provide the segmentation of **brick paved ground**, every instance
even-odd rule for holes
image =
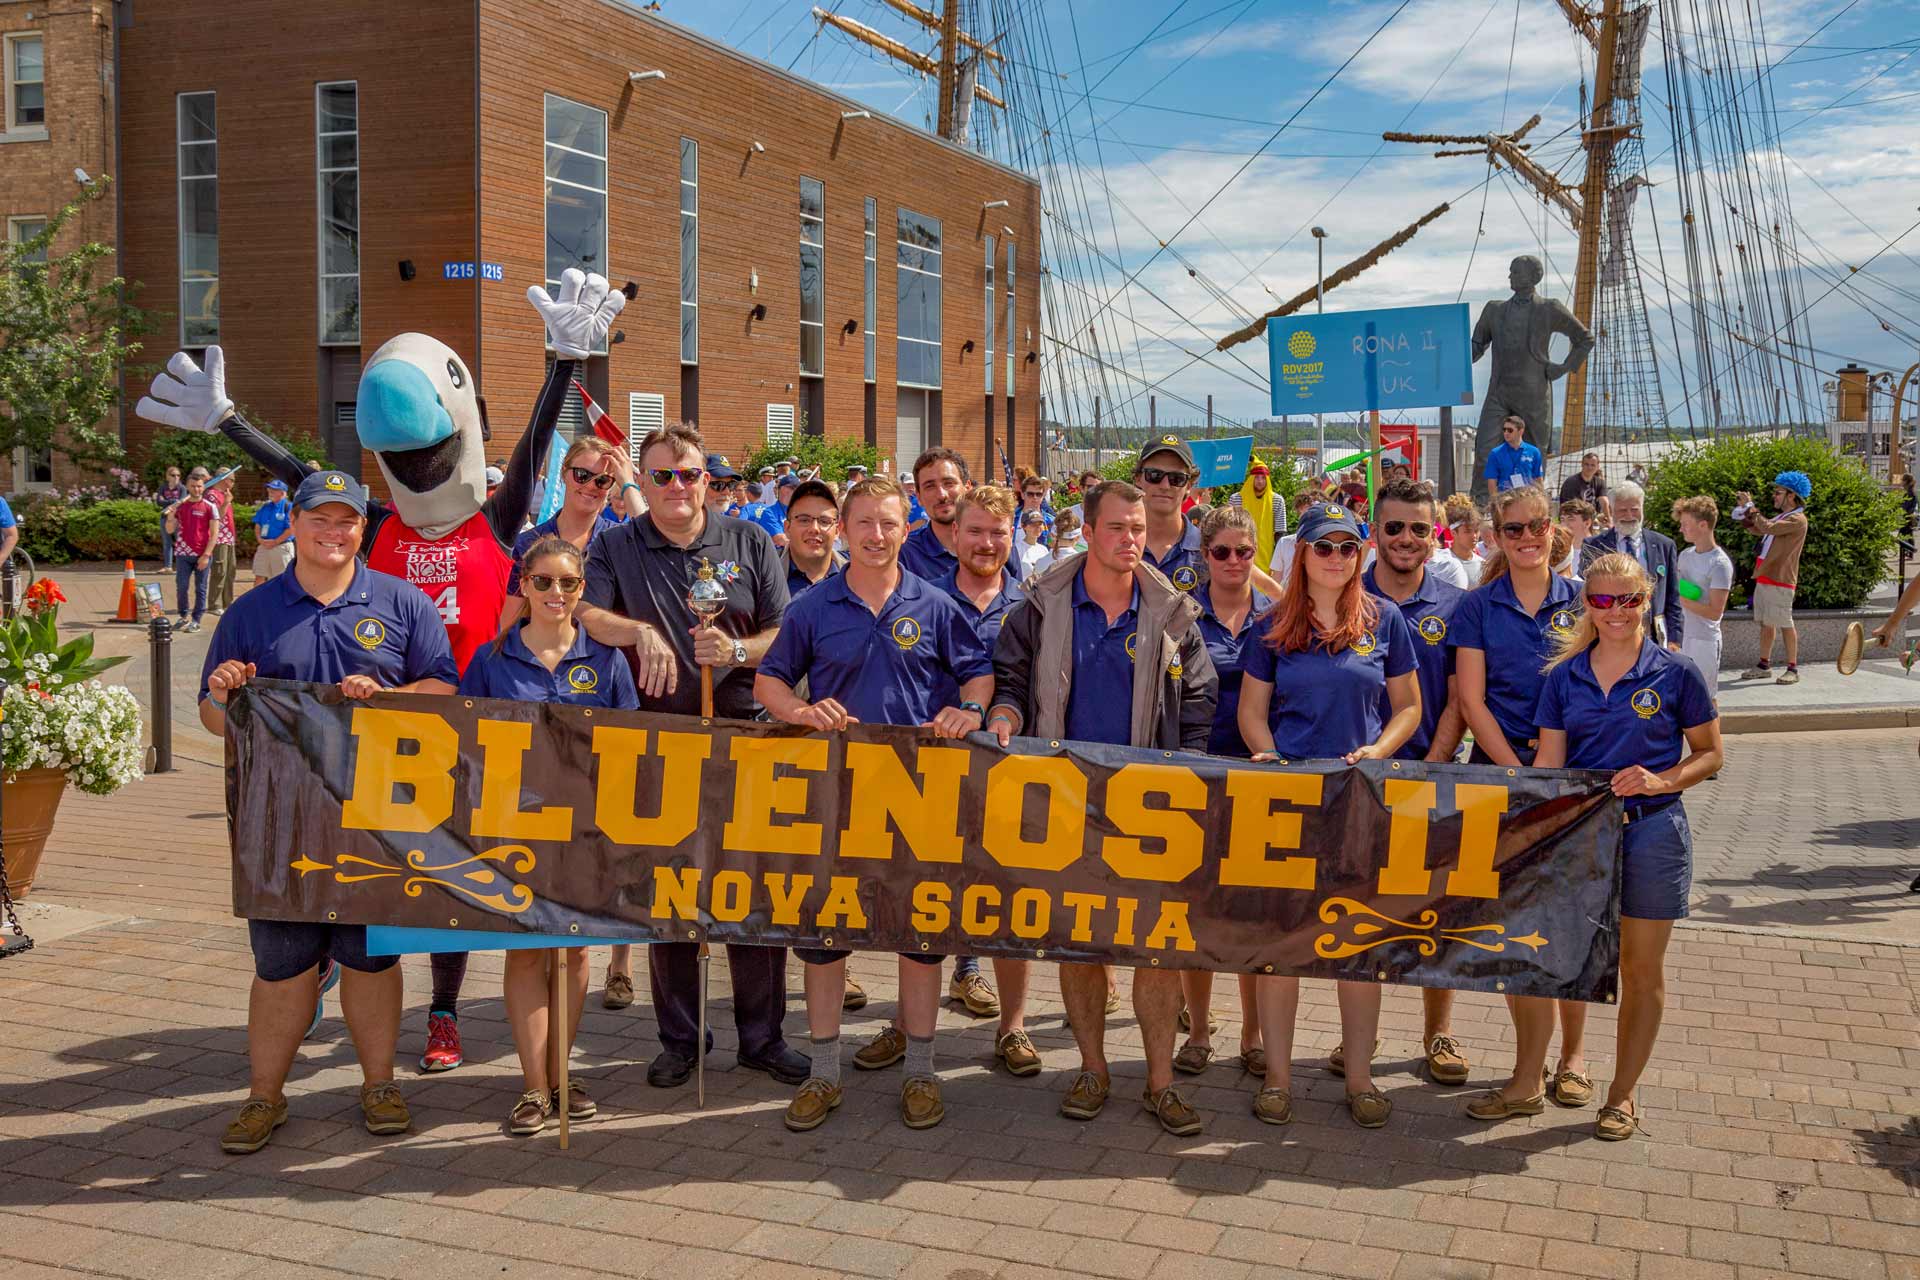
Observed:
[[[1115,1100],[1097,1123],[1073,1124],[1054,1112],[1075,1058],[1050,973],[1039,982],[1035,1031],[1049,1070],[1025,1082],[989,1072],[991,1026],[944,1014],[940,1061],[950,1116],[939,1128],[912,1134],[894,1119],[899,1072],[849,1073],[848,1103],[823,1130],[796,1137],[779,1124],[788,1091],[733,1065],[724,965],[714,968],[718,1040],[704,1113],[690,1095],[647,1088],[643,1065],[656,1048],[646,1007],[609,1014],[590,1001],[577,1060],[603,1110],[562,1155],[553,1132],[528,1142],[501,1133],[518,1081],[500,1004],[498,957],[476,957],[464,1019],[470,1066],[430,1081],[402,1072],[417,1124],[404,1139],[372,1139],[359,1127],[352,1054],[336,1015],[303,1051],[290,1090],[294,1118],[262,1154],[222,1157],[217,1133],[244,1091],[245,932],[228,916],[222,792],[210,740],[182,738],[183,769],[103,801],[69,794],[34,902],[49,943],[0,967],[0,1276],[409,1275],[452,1261],[474,1276],[989,1277],[1563,1276],[1920,1278],[1919,896],[1907,895],[1920,828],[1913,731],[1741,737],[1727,773],[1689,799],[1699,843],[1695,920],[1675,935],[1667,1028],[1639,1097],[1649,1133],[1623,1145],[1592,1141],[1590,1109],[1484,1128],[1460,1117],[1462,1097],[1411,1075],[1419,1005],[1408,991],[1387,994],[1383,1085],[1397,1109],[1386,1130],[1357,1131],[1338,1108],[1342,1084],[1319,1068],[1338,1031],[1329,991],[1309,983],[1298,1048],[1296,1124],[1275,1131],[1248,1115],[1249,1079],[1219,1065],[1196,1090],[1208,1130],[1193,1140],[1167,1138],[1134,1103],[1142,1075],[1131,1016],[1114,1018]],[[1483,1085],[1508,1049],[1504,1016],[1489,999],[1466,996],[1457,1019]],[[891,1012],[890,961],[856,961],[875,1002],[847,1028],[862,1038]],[[417,1053],[426,965],[408,961],[408,1048]],[[1611,1070],[1612,1012],[1596,1009],[1590,1049],[1601,1082]],[[1221,984],[1225,1051],[1235,1047],[1229,984]],[[796,964],[789,1033],[801,1035]]]

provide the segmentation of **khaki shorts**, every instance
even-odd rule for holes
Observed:
[[[1756,582],[1753,594],[1754,618],[1759,625],[1785,630],[1795,630],[1795,623],[1792,611],[1795,589]]]
[[[252,559],[252,570],[254,575],[263,580],[270,579],[282,573],[291,566],[293,558],[293,547],[291,543],[284,543],[276,546],[256,549]]]

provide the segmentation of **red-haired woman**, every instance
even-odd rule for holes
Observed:
[[[1358,519],[1345,506],[1323,501],[1310,507],[1300,526],[1293,565],[1281,600],[1262,618],[1257,638],[1247,643],[1238,715],[1241,733],[1256,762],[1341,757],[1348,762],[1392,757],[1421,722],[1414,633],[1398,608],[1381,608],[1361,584],[1362,543]],[[1350,1115],[1361,1127],[1380,1127],[1391,1113],[1391,1102],[1374,1087],[1371,1071],[1382,991],[1373,981],[1337,983]],[[1267,1049],[1267,1075],[1253,1102],[1254,1115],[1270,1124],[1286,1124],[1292,1119],[1291,1058],[1299,991],[1297,977],[1260,975],[1255,981],[1259,1021]],[[1382,718],[1383,694],[1392,714]]]

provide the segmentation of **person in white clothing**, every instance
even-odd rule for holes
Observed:
[[[1485,557],[1480,554],[1476,545],[1481,521],[1480,514],[1472,499],[1464,493],[1456,493],[1446,500],[1444,506],[1444,519],[1453,539],[1446,552],[1458,563],[1461,572],[1466,578],[1466,589],[1475,589],[1480,583]]]
[[[1719,507],[1713,497],[1703,495],[1675,501],[1672,511],[1686,545],[1678,553],[1675,573],[1683,587],[1679,593],[1679,605],[1688,615],[1679,651],[1699,668],[1716,700],[1722,648],[1721,622],[1734,579],[1734,567],[1728,554],[1717,545],[1715,532]]]
[[[1275,539],[1274,551],[1270,560],[1269,573],[1276,583],[1283,587],[1294,560],[1294,552],[1297,533],[1285,533]],[[1296,529],[1306,510],[1314,504],[1317,494],[1310,489],[1304,489],[1292,499],[1293,525]]]
[[[1571,546],[1565,559],[1555,566],[1555,572],[1567,577],[1578,577],[1580,551],[1587,539],[1595,534],[1596,508],[1584,499],[1574,498],[1563,500],[1559,506],[1559,522],[1571,536]]]
[[[1046,515],[1035,507],[1022,511],[1021,524],[1022,541],[1017,549],[1022,567],[1022,578],[1039,572],[1053,563],[1053,556],[1045,541]]]

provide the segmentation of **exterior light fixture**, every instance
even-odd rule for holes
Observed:
[[[983,209],[1005,208],[1009,206],[1009,201],[1003,199],[984,202]]]
[[[668,77],[664,70],[655,69],[644,71],[629,71],[629,83],[651,80],[664,80]]]

